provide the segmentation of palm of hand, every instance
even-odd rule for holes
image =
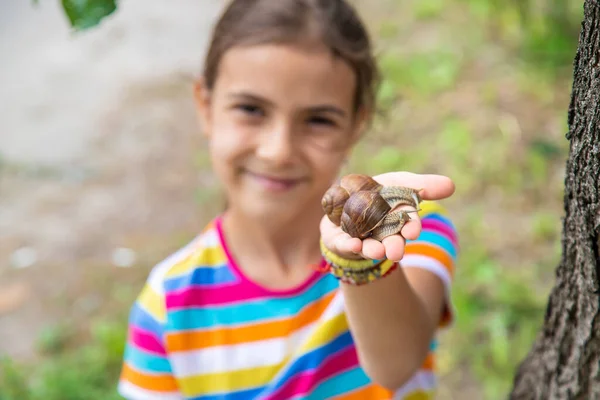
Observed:
[[[325,246],[342,257],[347,258],[388,259],[394,261],[400,261],[404,254],[405,241],[418,238],[421,231],[421,220],[416,212],[409,213],[411,219],[403,227],[400,233],[386,237],[381,242],[370,238],[363,239],[353,238],[338,226],[331,222],[327,216],[322,217],[320,226],[321,236]],[[403,186],[422,190],[420,194],[423,200],[439,200],[451,196],[455,190],[454,184],[450,178],[441,175],[417,174],[406,172],[391,172],[372,177],[383,186]],[[411,212],[411,207],[407,206],[400,208]]]

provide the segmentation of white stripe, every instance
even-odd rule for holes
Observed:
[[[344,311],[344,302],[343,293],[341,290],[337,290],[334,297],[330,303],[321,315],[318,321],[326,321],[331,319],[343,313]]]
[[[204,233],[200,239],[199,244],[203,247],[221,247],[221,244],[219,236],[217,231],[216,228],[212,228]]]
[[[430,371],[420,370],[404,385],[394,394],[394,400],[400,400],[404,399],[406,395],[419,390],[426,391],[431,391],[435,389],[437,381],[436,377],[434,373]]]
[[[215,373],[220,373],[251,368],[276,365],[282,362],[295,351],[314,329],[314,322],[286,337],[269,339],[254,342],[223,346],[216,346],[200,350],[192,350],[170,353],[169,358],[173,369],[178,377],[185,377]]]
[[[400,263],[403,268],[417,267],[422,268],[434,273],[443,280],[443,282],[447,289],[450,289],[451,285],[451,277],[449,272],[444,264],[435,259],[431,257],[427,256],[412,254],[407,254],[401,261]]]
[[[166,273],[175,265],[190,255],[198,246],[198,241],[202,239],[199,235],[186,245],[167,257],[152,268],[147,281],[149,285],[158,295],[164,295],[163,284]]]
[[[155,392],[140,388],[127,381],[120,381],[118,385],[118,391],[121,396],[128,400],[183,400],[184,398],[179,394],[175,392],[171,392],[167,393],[163,392]]]

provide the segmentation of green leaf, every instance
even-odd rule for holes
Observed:
[[[91,28],[99,24],[101,20],[113,13],[117,8],[116,0],[61,0],[63,8],[73,28],[77,30],[83,30]]]

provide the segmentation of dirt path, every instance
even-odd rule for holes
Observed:
[[[102,305],[102,295],[89,290],[100,275],[119,282],[127,269],[117,268],[114,262],[126,264],[152,252],[158,253],[172,245],[177,235],[184,237],[202,225],[203,217],[191,199],[200,186],[212,183],[195,167],[195,159],[202,146],[192,102],[190,80],[199,69],[210,27],[220,7],[217,0],[178,0],[166,3],[160,0],[132,0],[125,2],[117,13],[96,30],[76,35],[71,34],[57,2],[41,2],[36,9],[28,1],[10,0],[0,14],[0,162],[0,355],[27,357],[34,354],[34,343],[42,328],[68,315],[87,312]],[[118,249],[122,247],[133,249],[133,253]]]

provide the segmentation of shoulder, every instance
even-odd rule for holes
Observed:
[[[419,214],[422,224],[422,231],[417,241],[429,241],[446,249],[455,259],[459,241],[458,234],[454,223],[448,210],[439,203],[431,201],[425,201],[421,203]]]
[[[178,291],[187,288],[193,284],[196,270],[204,266],[212,267],[223,259],[219,237],[216,225],[216,220],[212,220],[205,227],[202,232],[187,243],[153,266],[133,308],[148,314],[156,321],[164,321],[166,310],[166,298],[169,292]]]
[[[405,256],[402,263],[404,266],[417,267],[423,267],[438,273],[442,277],[444,281],[449,282],[452,278],[454,274],[454,269],[459,249],[458,235],[454,224],[447,209],[437,202],[425,201],[420,204],[420,215],[422,227],[421,233],[417,239],[407,241]]]

